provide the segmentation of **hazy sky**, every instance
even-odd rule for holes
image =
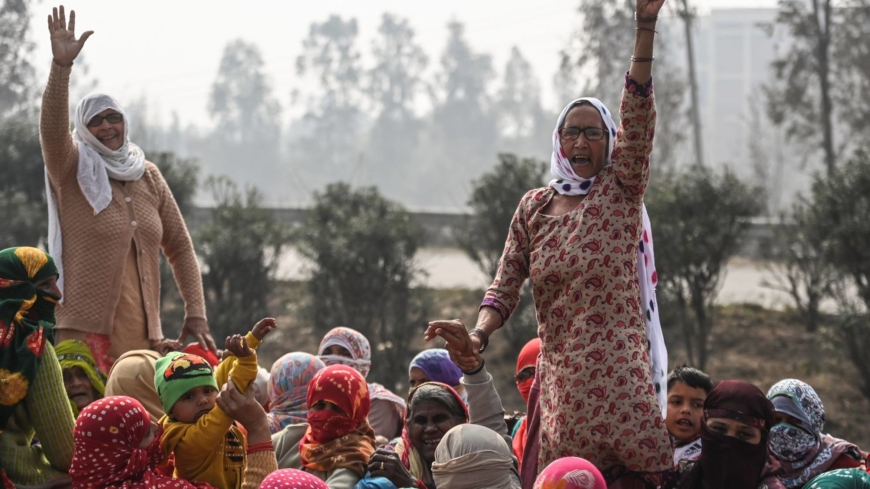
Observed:
[[[511,47],[517,45],[534,67],[544,92],[544,101],[549,106],[556,104],[551,95],[552,77],[558,67],[560,47],[566,44],[579,19],[576,10],[579,0],[440,0],[436,2],[413,0],[322,0],[317,2],[248,0],[241,1],[167,0],[130,1],[76,0],[64,5],[77,11],[77,32],[92,30],[96,32],[85,47],[86,60],[101,90],[116,96],[124,103],[145,96],[155,122],[168,122],[170,113],[176,110],[182,122],[208,126],[207,99],[224,47],[230,40],[241,38],[260,47],[276,97],[287,108],[292,88],[301,88],[295,73],[295,58],[299,55],[310,24],[323,21],[331,14],[357,18],[360,28],[360,49],[366,57],[382,13],[390,12],[409,19],[420,43],[430,57],[430,70],[436,67],[446,39],[448,21],[454,18],[466,24],[466,36],[474,50],[491,54],[498,74],[502,71]],[[34,7],[40,14],[34,16],[32,34],[37,43],[35,64],[45,74],[51,55],[45,19],[52,6],[48,1]],[[775,6],[775,0],[705,0],[694,3],[703,11],[710,8]]]

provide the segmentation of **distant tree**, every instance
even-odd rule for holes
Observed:
[[[422,48],[414,38],[415,34],[408,21],[390,14],[384,14],[375,40],[372,45],[374,64],[366,74],[366,93],[376,114],[368,143],[371,172],[366,182],[379,186],[386,194],[409,202],[420,188],[415,180],[417,167],[407,164],[416,158],[421,123],[416,116],[414,107],[420,93],[425,87],[423,73],[429,61]]]
[[[216,338],[238,333],[240,329],[250,327],[258,320],[269,314],[268,299],[273,287],[278,261],[287,233],[276,223],[269,210],[261,208],[262,196],[256,188],[248,187],[242,192],[236,184],[226,177],[208,177],[204,187],[211,192],[215,203],[212,220],[197,233],[194,242],[203,265],[203,285],[211,330]]]
[[[807,2],[800,0],[779,0],[779,10],[775,26],[770,26],[769,32],[774,33],[776,28],[783,29],[788,33],[786,48],[772,64],[774,76],[765,89],[767,96],[767,111],[774,123],[785,126],[787,137],[802,147],[808,156],[817,155],[821,148],[821,157],[828,175],[833,176],[837,163],[837,150],[835,141],[833,96],[835,89],[833,83],[838,74],[834,71],[832,41],[836,21],[832,0],[814,0]]]
[[[486,170],[496,152],[498,129],[492,109],[493,102],[488,92],[489,84],[494,75],[490,56],[474,52],[466,39],[464,25],[455,21],[448,23],[449,34],[446,48],[440,59],[440,70],[430,93],[433,101],[431,146],[427,147],[427,177],[433,186],[428,196],[441,198],[458,198],[457,189]],[[434,203],[447,203],[442,200]]]
[[[540,148],[548,148],[547,142],[553,128],[549,126],[553,122],[547,118],[541,102],[540,85],[532,66],[515,45],[505,67],[502,85],[497,95],[495,105],[502,141],[501,146],[507,150],[523,154],[533,154],[541,152]]]
[[[498,156],[500,163],[473,182],[471,195],[467,203],[472,212],[470,218],[460,230],[457,237],[458,244],[487,277],[494,277],[501,257],[504,251],[511,220],[521,199],[529,190],[546,185],[545,177],[549,174],[549,164],[532,158],[520,159],[516,155],[503,153]],[[526,342],[537,335],[537,322],[531,289],[527,282],[522,289],[520,302],[511,317],[502,329],[506,332],[508,351],[503,355],[508,363],[513,362]]]
[[[0,236],[0,249],[16,246],[39,246],[47,236],[47,216],[45,194],[45,168],[43,163],[37,122],[14,117],[0,121],[0,168],[5,176],[0,183],[0,218],[4,224]]]
[[[31,14],[30,9],[32,3],[28,0],[4,0],[0,5],[0,119],[24,109],[33,109],[33,103],[36,94],[34,90],[34,70],[29,58],[34,46],[28,38]]]
[[[840,306],[840,316],[835,328],[852,361],[862,375],[870,374],[870,359],[865,348],[870,346],[870,276],[870,250],[866,245],[870,236],[870,152],[866,149],[860,149],[848,160],[839,166],[833,177],[819,175],[815,179],[808,205],[807,233],[817,233],[828,238],[830,246],[826,248],[827,263],[835,268],[841,280],[835,285],[833,294]],[[862,377],[861,388],[866,397],[870,399],[870,380]]]
[[[672,179],[659,182],[647,201],[648,209],[653,226],[660,294],[674,307],[679,308],[674,316],[680,323],[685,348],[692,365],[704,369],[708,359],[708,340],[715,323],[713,305],[729,261],[739,250],[750,224],[749,219],[758,213],[760,206],[755,189],[742,182],[728,170],[718,173],[704,167],[695,165],[680,172]]]
[[[307,132],[299,138],[293,153],[299,155],[298,162],[318,161],[316,166],[305,164],[296,169],[317,187],[339,174],[346,178],[356,170],[362,157],[360,150],[360,128],[362,93],[361,83],[363,74],[360,62],[360,55],[357,45],[358,27],[356,19],[343,20],[340,16],[332,15],[323,23],[311,23],[308,36],[303,42],[303,53],[296,58],[297,75],[313,80],[315,88],[305,100],[306,110],[303,120]]]
[[[837,113],[843,118],[844,124],[836,127],[841,130],[848,128],[845,134],[852,146],[864,144],[870,134],[870,104],[862,103],[856,104],[855,100],[865,100],[867,94],[870,90],[870,60],[867,56],[870,51],[870,0],[849,0],[838,5],[837,14],[842,16],[843,22],[839,23],[833,33],[832,51],[837,67],[842,67],[848,70],[848,76],[834,75],[837,85],[832,98],[835,107],[846,108]]]
[[[274,98],[264,70],[264,65],[259,47],[241,40],[236,40],[228,43],[224,50],[217,76],[210,93],[208,105],[209,114],[215,118],[216,127],[205,143],[203,165],[211,175],[226,174],[236,181],[266,186],[266,191],[273,191],[281,188],[281,172],[279,166],[279,144],[281,116],[281,108]]]
[[[396,366],[408,365],[413,355],[408,346],[422,333],[427,318],[425,290],[411,288],[421,273],[414,264],[414,256],[424,240],[423,230],[414,223],[411,215],[401,206],[382,197],[375,188],[352,189],[346,182],[327,185],[324,191],[315,193],[315,203],[298,235],[299,252],[313,264],[312,275],[308,285],[310,294],[308,313],[319,335],[336,326],[346,326],[358,330],[367,336],[378,356],[369,378],[391,386],[402,380]]]

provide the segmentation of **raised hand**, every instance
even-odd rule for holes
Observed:
[[[432,336],[439,336],[446,341],[445,348],[448,352],[452,361],[463,371],[467,372],[475,370],[482,364],[482,359],[479,353],[480,344],[474,342],[474,337],[469,335],[463,323],[459,319],[451,321],[435,321],[428,324],[427,335],[431,330]]]
[[[638,19],[652,19],[657,18],[659,12],[664,4],[665,0],[636,0],[636,14]]]
[[[234,335],[225,339],[225,347],[226,351],[234,355],[238,358],[244,358],[253,355],[253,350],[249,347],[245,338],[240,335]]]
[[[252,330],[252,333],[254,337],[261,341],[268,333],[277,328],[277,324],[275,318],[264,318],[257,323]]]
[[[83,33],[79,39],[75,39],[75,11],[70,11],[69,23],[67,24],[64,7],[62,4],[59,8],[53,8],[53,14],[48,16],[48,27],[50,35],[53,56],[55,61],[61,65],[70,65],[79,54],[88,38],[93,34],[93,31],[87,31]]]

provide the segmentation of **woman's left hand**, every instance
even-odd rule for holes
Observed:
[[[636,0],[636,14],[637,18],[648,18],[646,19],[656,18],[664,4],[665,0]]]
[[[215,343],[210,333],[210,329],[206,320],[202,318],[197,318],[185,318],[183,325],[181,334],[178,340],[183,346],[188,336],[193,336],[202,348],[217,354],[218,351]]]
[[[371,477],[383,477],[389,479],[397,488],[410,488],[417,487],[417,479],[404,467],[397,453],[384,449],[377,449],[370,458],[368,468]]]

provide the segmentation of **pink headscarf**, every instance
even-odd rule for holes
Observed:
[[[554,462],[545,468],[537,478],[534,485],[534,489],[607,489],[605,479],[597,468],[590,462],[584,459],[576,457],[565,457]]]

